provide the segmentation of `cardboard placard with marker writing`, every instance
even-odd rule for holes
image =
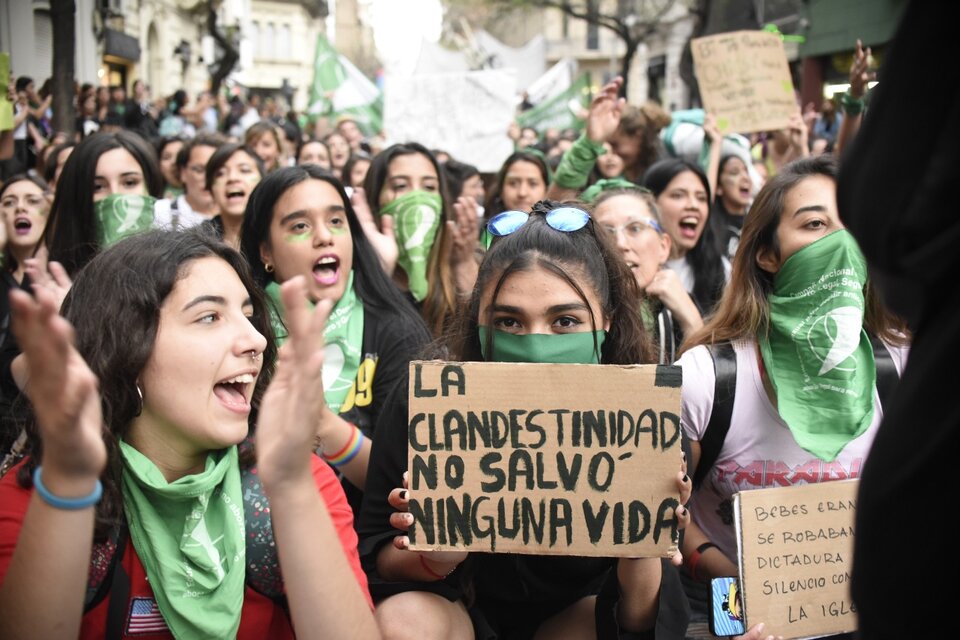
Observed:
[[[605,365],[416,361],[410,364],[408,475],[413,526],[408,530],[412,550],[447,550],[606,557],[670,557],[676,550],[678,533],[674,513],[679,497],[675,478],[681,467],[680,393],[681,369],[675,366],[639,365],[627,366]]]
[[[743,603],[747,626],[764,621],[767,633],[790,639],[847,632],[857,629],[856,611],[849,593],[858,480],[844,480],[796,486],[753,490],[736,493],[734,500],[734,511],[738,535],[739,561]]]

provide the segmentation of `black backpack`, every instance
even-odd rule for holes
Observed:
[[[735,397],[737,370],[736,354],[731,343],[727,341],[707,346],[713,360],[715,372],[715,390],[711,416],[700,442],[701,451],[696,470],[692,476],[694,490],[699,487],[715,463],[724,443],[730,424]],[[876,384],[881,407],[887,403],[899,380],[899,375],[888,350],[881,340],[870,335],[876,366]]]
[[[250,467],[241,471],[241,487],[243,495],[246,547],[246,572],[245,585],[270,598],[288,612],[270,516],[269,504],[258,475]],[[84,614],[96,607],[106,598],[110,598],[107,615],[105,639],[121,639],[127,618],[130,594],[130,580],[121,563],[129,537],[126,524],[115,528],[106,542],[94,545],[91,556],[90,569],[84,607]],[[250,445],[245,443],[241,447],[241,452]]]

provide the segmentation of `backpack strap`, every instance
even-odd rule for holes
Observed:
[[[870,339],[873,349],[876,372],[876,383],[881,409],[888,404],[899,381],[899,375],[888,348],[880,338],[870,334]]]
[[[727,341],[707,346],[713,360],[715,373],[715,389],[711,416],[703,436],[700,441],[700,456],[693,477],[693,488],[698,488],[716,461],[722,448],[726,435],[729,430],[735,397],[737,366],[736,354],[730,342]]]

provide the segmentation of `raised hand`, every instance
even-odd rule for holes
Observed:
[[[25,270],[33,286],[34,292],[44,289],[50,293],[55,301],[57,310],[61,307],[64,299],[72,286],[72,281],[66,270],[60,263],[55,261],[47,262],[45,258],[45,249],[41,248],[42,254],[25,260]]]
[[[390,525],[402,531],[407,531],[414,521],[413,515],[409,513],[408,473],[403,474],[402,488],[396,488],[389,493],[388,500],[389,504],[397,510],[390,517]],[[449,573],[469,555],[467,551],[419,551],[421,561],[426,563],[427,573]],[[400,550],[409,551],[409,537],[404,535],[394,537],[393,546]]]
[[[586,124],[586,133],[588,138],[595,142],[605,142],[612,136],[619,126],[626,100],[618,95],[623,83],[623,78],[618,76],[602,87],[591,102]]]
[[[381,216],[379,229],[369,206],[364,191],[362,187],[355,187],[350,198],[351,203],[366,237],[379,256],[383,269],[388,276],[392,276],[398,260],[399,250],[395,236],[393,216],[387,215]]]
[[[868,83],[876,79],[876,72],[870,69],[872,61],[872,52],[869,47],[864,51],[862,41],[858,38],[856,45],[849,76],[850,87],[849,92],[850,96],[857,99],[861,99],[865,94]]]
[[[323,333],[333,303],[329,300],[321,300],[312,311],[308,308],[305,282],[301,275],[281,284],[281,294],[289,337],[280,350],[276,371],[261,403],[256,434],[257,461],[262,481],[268,492],[274,492],[301,481],[311,482],[311,458],[317,426],[326,407],[323,391],[322,371],[324,342]]]
[[[20,290],[11,291],[12,329],[29,367],[30,377],[24,390],[31,402],[43,442],[43,462],[45,483],[51,491],[60,495],[55,480],[72,481],[98,478],[105,465],[107,456],[102,434],[103,422],[97,379],[74,346],[74,330],[67,320],[58,315],[59,304],[51,292],[40,287],[35,298]]]
[[[460,196],[453,205],[455,220],[446,222],[448,233],[450,237],[450,261],[453,269],[458,293],[466,294],[472,291],[478,272],[476,252],[479,242],[479,225],[475,199],[470,196]]]

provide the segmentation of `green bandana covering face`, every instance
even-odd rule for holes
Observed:
[[[427,273],[427,266],[429,255],[441,223],[442,201],[439,194],[416,190],[402,195],[386,205],[380,211],[380,215],[390,215],[394,217],[394,225],[399,251],[398,262],[407,275],[410,292],[418,302],[425,298],[428,290]]]
[[[482,354],[486,361],[507,362],[599,364],[601,351],[607,334],[604,330],[561,334],[531,334],[519,335],[497,330],[493,330],[492,355],[488,352],[487,347],[490,331],[488,327],[480,326],[479,331]]]
[[[237,446],[209,455],[203,472],[168,483],[154,463],[122,440],[120,446],[123,459],[122,494],[131,540],[149,579],[159,608],[174,638],[211,639],[235,637],[239,627],[245,587],[245,527]]]
[[[154,219],[154,206],[156,199],[148,195],[112,194],[94,203],[94,208],[97,224],[98,239],[103,249],[125,237],[149,230],[153,227]]]
[[[866,260],[849,231],[842,230],[830,234],[803,248],[787,259],[774,279],[774,290],[770,297],[770,332],[758,340],[765,368],[775,390],[779,412],[801,447],[824,461],[832,461],[849,442],[862,434],[872,422],[874,411],[875,364],[870,339],[863,327],[865,286],[867,275]]]
[[[327,321],[324,336],[324,356],[322,376],[326,403],[334,413],[338,413],[355,382],[361,358],[364,324],[364,311],[353,287],[354,273],[351,269],[343,295],[334,307]],[[279,345],[283,343],[288,335],[280,314],[283,308],[280,293],[280,285],[273,281],[265,288],[271,303],[271,322]]]

